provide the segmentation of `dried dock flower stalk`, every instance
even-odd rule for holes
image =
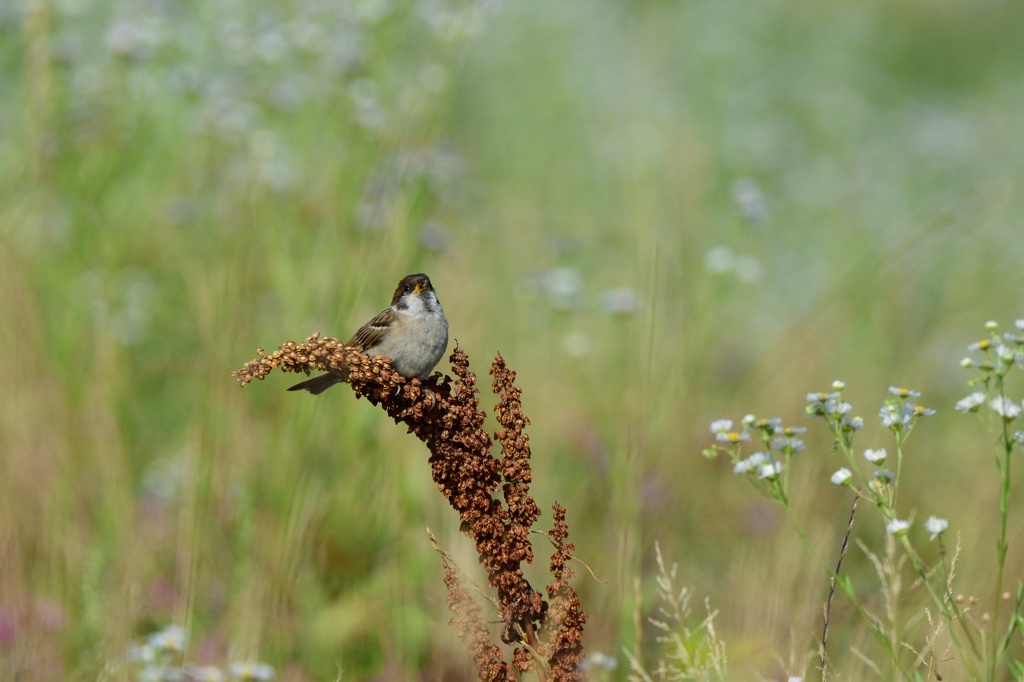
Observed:
[[[574,546],[564,543],[568,533],[564,510],[555,504],[555,527],[549,535],[556,547],[550,566],[556,582],[546,588],[553,608],[539,591],[533,589],[523,574],[522,563],[532,563],[534,553],[528,535],[541,512],[528,492],[531,479],[529,438],[524,429],[530,422],[521,409],[521,389],[514,385],[515,374],[498,354],[491,369],[494,393],[500,398],[494,412],[502,429],[493,435],[502,445],[501,461],[491,455],[492,437],[483,427],[486,415],[479,407],[475,374],[469,370],[468,356],[458,346],[449,357],[456,380],[438,373],[424,381],[402,377],[384,356],[371,358],[335,339],[314,334],[303,343],[288,342],[269,355],[263,350],[234,375],[242,386],[268,375],[274,368],[287,372],[331,371],[343,376],[357,395],[379,406],[427,445],[433,481],[459,515],[463,532],[473,539],[490,586],[496,589],[495,603],[505,624],[500,637],[506,644],[515,645],[511,665],[504,661],[501,648],[492,642],[487,626],[449,556],[445,560],[448,603],[461,637],[476,665],[480,680],[513,680],[516,671],[536,672],[543,681],[550,670],[552,680],[582,680],[582,628],[586,615],[568,581],[575,573],[565,565]],[[492,495],[501,486],[505,505]]]

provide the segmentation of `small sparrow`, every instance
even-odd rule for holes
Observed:
[[[357,349],[369,356],[383,355],[391,358],[394,367],[404,378],[426,379],[444,354],[448,341],[448,323],[428,277],[421,273],[407,276],[400,281],[392,299],[391,306],[372,319],[357,331],[346,345]],[[305,390],[314,395],[320,394],[335,384],[344,382],[347,378],[344,374],[327,372],[290,387],[288,391]]]

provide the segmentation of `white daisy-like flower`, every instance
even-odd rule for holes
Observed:
[[[824,408],[825,412],[833,416],[842,416],[852,411],[852,405],[847,402],[835,399],[830,399],[825,403]]]
[[[802,682],[803,678],[802,677],[794,676],[790,676],[787,681],[788,682]]]
[[[920,397],[920,392],[909,389],[890,386],[888,390],[890,393],[901,398],[915,397]]]
[[[982,351],[986,351],[990,349],[994,343],[992,339],[983,339],[968,346],[968,351],[972,352],[981,350]]]
[[[837,380],[832,383],[832,387],[834,391],[842,391],[846,386],[845,381]]]
[[[924,529],[931,534],[930,540],[934,540],[948,529],[948,520],[934,516],[930,516],[923,524]]]
[[[876,450],[872,449],[866,449],[863,456],[869,461],[876,464],[879,464],[885,460],[887,456],[887,452],[885,448],[880,448]]]
[[[788,451],[792,454],[801,452],[806,449],[804,442],[800,439],[789,436],[777,437],[772,440],[770,445],[771,449],[778,451]]]
[[[886,527],[887,532],[892,535],[905,535],[910,527],[910,523],[904,520],[894,519]]]
[[[982,372],[987,373],[997,370],[1001,370],[1005,368],[1002,362],[994,363],[988,360],[976,361],[965,358],[966,363],[961,364],[966,368],[970,368],[978,370]]]
[[[716,433],[716,440],[735,444],[739,442],[748,442],[752,439],[750,435],[746,430],[739,432],[733,431]]]
[[[1007,365],[1015,363],[1020,363],[1024,358],[1024,354],[1015,348],[1003,344],[999,344],[996,349],[996,353],[1000,360]],[[1024,337],[1011,337],[1011,340],[1016,342],[1017,338],[1021,338],[1024,342]]]
[[[781,428],[782,418],[764,418],[757,421],[755,425],[756,428],[765,432],[769,435],[774,435]]]
[[[844,417],[840,420],[840,424],[843,429],[847,431],[858,431],[863,429],[865,424],[863,417],[855,416],[857,417]]]
[[[917,405],[908,401],[904,406],[904,413],[912,417],[929,416],[936,414],[936,410]]]
[[[852,472],[848,469],[844,467],[839,469],[831,475],[830,479],[833,484],[838,485],[844,485],[852,479]]]
[[[769,461],[770,459],[766,453],[762,452],[755,452],[747,458],[747,462],[748,461],[752,469],[757,467]]]
[[[201,666],[191,670],[191,675],[195,682],[224,682],[225,678],[224,672],[215,666]]]
[[[749,426],[753,424],[756,420],[755,415],[751,414],[746,414],[741,421],[744,426]]]
[[[995,353],[1003,362],[1012,363],[1016,361],[1017,353],[1015,349],[1002,343],[998,343],[995,348]]]
[[[985,403],[986,394],[979,391],[973,393],[958,401],[955,406],[955,409],[963,413],[977,412],[980,406]]]
[[[987,329],[991,331],[995,330],[998,326],[998,322],[997,322],[993,320],[990,320],[985,323],[986,330]]]
[[[894,403],[886,404],[880,409],[879,416],[883,427],[897,430],[909,423],[911,417],[902,410],[899,404]]]
[[[1019,329],[1024,330],[1024,319],[1019,319],[1014,322],[1015,326]]]
[[[747,458],[736,462],[733,467],[734,474],[744,474],[755,470],[761,465],[769,461],[769,457],[764,452],[756,452]]]
[[[759,466],[757,470],[757,475],[759,479],[765,479],[774,480],[786,467],[781,463],[776,461]]]
[[[880,481],[884,483],[891,483],[895,480],[895,476],[891,470],[884,469],[875,472],[875,478]]]
[[[259,663],[248,663],[236,662],[230,664],[229,669],[231,675],[236,678],[242,680],[262,682],[273,679],[275,672],[273,668],[268,665]]]
[[[960,365],[965,368],[969,368],[973,367],[974,361],[969,357],[965,357],[961,360]]]
[[[617,659],[598,651],[587,655],[585,660],[578,666],[583,670],[594,670],[598,669],[613,670],[617,668],[618,663]]]
[[[162,630],[152,634],[148,637],[147,642],[153,648],[167,652],[180,652],[184,650],[187,638],[187,633],[185,629],[179,626],[171,625]]]
[[[783,431],[786,435],[790,436],[799,434],[803,434],[807,432],[807,427],[786,427]]]
[[[732,429],[733,423],[731,419],[719,419],[712,422],[710,426],[710,431],[715,434],[726,433]]]
[[[1009,399],[1004,397],[998,397],[990,401],[990,407],[1007,422],[1012,421],[1021,416],[1022,410],[1021,406]]]

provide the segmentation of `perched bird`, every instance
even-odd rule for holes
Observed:
[[[394,367],[403,377],[426,379],[444,354],[448,341],[448,323],[428,277],[421,273],[407,276],[400,281],[394,293],[390,307],[376,316],[357,331],[346,345],[357,349],[370,356],[382,355],[391,358]],[[314,395],[320,394],[335,384],[344,382],[347,377],[342,373],[327,372],[290,387],[288,391],[305,390]]]

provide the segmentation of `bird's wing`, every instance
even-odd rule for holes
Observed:
[[[388,308],[372,319],[356,332],[346,345],[365,351],[379,345],[392,324],[398,319],[394,309]]]

